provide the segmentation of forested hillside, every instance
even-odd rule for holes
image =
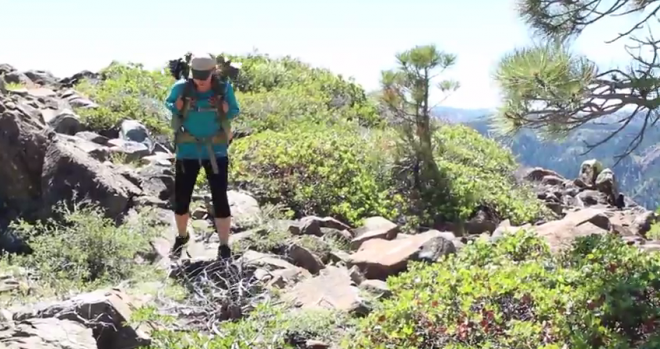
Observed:
[[[615,157],[624,152],[633,138],[638,134],[642,127],[641,122],[632,123],[606,143],[595,148],[589,153],[581,155],[589,149],[584,143],[594,144],[615,132],[619,125],[607,123],[585,125],[563,140],[545,140],[532,130],[522,130],[513,137],[498,136],[493,130],[489,111],[482,109],[474,110],[443,107],[435,108],[435,115],[450,122],[466,124],[490,138],[495,138],[501,143],[509,147],[520,163],[525,166],[550,168],[567,177],[575,177],[581,163],[586,159],[597,158],[607,167],[613,166],[616,161]],[[653,210],[660,205],[660,130],[656,127],[649,127],[640,146],[629,156],[625,158],[616,166],[612,167],[622,191],[641,205]]]

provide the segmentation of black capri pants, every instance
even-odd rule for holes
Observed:
[[[197,177],[201,168],[204,168],[206,176],[211,192],[215,218],[226,218],[231,216],[227,193],[228,183],[228,168],[229,162],[228,157],[219,157],[216,159],[218,167],[218,174],[214,174],[210,160],[202,160],[200,165],[200,160],[196,159],[177,159],[175,166],[175,175],[174,210],[176,215],[183,215],[188,213]]]

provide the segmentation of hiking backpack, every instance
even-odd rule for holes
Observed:
[[[192,78],[185,76],[186,82],[181,97],[183,101],[183,106],[180,112],[172,118],[171,125],[174,131],[174,147],[176,152],[177,145],[181,143],[195,143],[201,148],[203,145],[209,153],[209,157],[214,174],[218,174],[219,172],[215,155],[213,151],[213,146],[220,144],[227,145],[230,137],[229,132],[231,132],[231,123],[223,109],[223,104],[230,79],[237,79],[239,68],[231,65],[231,61],[225,61],[223,57],[217,57],[218,66],[217,70],[213,73],[211,83],[211,88],[216,98],[217,104],[214,109],[216,111],[218,124],[220,127],[215,135],[208,137],[199,138],[194,136],[186,130],[183,125],[194,99],[196,87]]]

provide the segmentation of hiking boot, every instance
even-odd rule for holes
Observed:
[[[231,258],[231,250],[229,246],[227,245],[220,245],[218,248],[217,260],[218,259],[227,259]]]
[[[188,235],[184,237],[178,236],[175,239],[175,240],[174,244],[170,253],[170,258],[176,260],[178,260],[181,256],[183,250],[185,246],[188,242],[190,238],[190,235]]]

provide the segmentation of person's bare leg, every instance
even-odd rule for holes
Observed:
[[[179,215],[175,214],[175,220],[178,233],[179,237],[187,237],[188,235],[188,229],[189,215],[188,213],[183,215]]]
[[[215,218],[215,225],[217,233],[219,237],[220,243],[222,245],[229,245],[230,232],[231,226],[231,217],[227,217],[225,218]]]

